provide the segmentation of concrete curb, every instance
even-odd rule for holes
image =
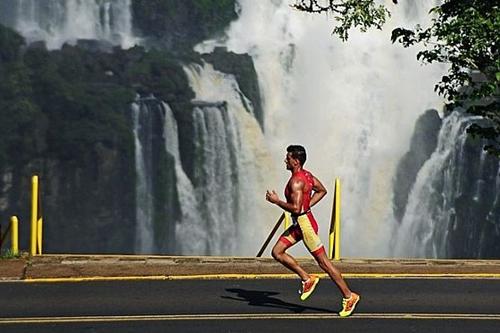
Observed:
[[[267,276],[278,275],[291,277],[290,272],[271,258],[240,257],[188,256],[150,256],[128,255],[43,255],[39,256],[0,260],[0,280],[6,281],[40,279],[60,279],[71,278],[75,279],[114,278],[147,278],[162,277],[166,279],[182,276],[195,278],[205,276],[245,276],[254,277],[260,275]],[[333,263],[345,275],[443,275],[454,275],[500,276],[500,260],[439,260],[417,259],[343,259]],[[313,258],[297,258],[298,262],[310,273],[322,273]]]

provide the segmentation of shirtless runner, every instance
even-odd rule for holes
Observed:
[[[311,295],[319,281],[319,277],[313,274],[309,275],[286,250],[301,240],[318,263],[321,269],[327,273],[343,295],[342,308],[338,315],[345,317],[351,315],[360,299],[359,295],[350,290],[338,269],[336,269],[328,258],[323,245],[318,235],[318,225],[311,211],[311,207],[318,203],[327,193],[326,189],[316,177],[303,168],[306,158],[305,148],[299,145],[289,145],[285,160],[286,167],[292,174],[285,188],[286,201],[282,201],[274,190],[266,192],[266,200],[291,213],[292,225],[282,234],[272,250],[272,256],[280,263],[300,276],[302,280],[301,300],[305,300]]]

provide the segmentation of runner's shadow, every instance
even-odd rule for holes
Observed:
[[[248,305],[255,306],[269,307],[276,308],[280,308],[288,310],[295,313],[301,313],[307,310],[312,310],[322,312],[335,312],[330,309],[326,309],[314,307],[308,307],[292,303],[285,302],[278,298],[272,296],[278,295],[280,293],[276,292],[255,290],[247,290],[235,288],[230,288],[225,290],[227,291],[236,294],[236,297],[230,296],[221,296],[221,298],[240,301],[244,302],[248,302]]]

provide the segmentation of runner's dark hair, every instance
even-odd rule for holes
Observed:
[[[290,156],[298,160],[301,164],[302,167],[306,161],[307,157],[305,148],[303,146],[299,145],[289,145],[287,148],[287,152],[292,154]]]

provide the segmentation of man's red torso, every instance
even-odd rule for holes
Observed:
[[[310,210],[310,203],[313,186],[314,183],[313,176],[310,172],[304,169],[302,169],[294,173],[293,173],[287,184],[285,188],[285,193],[284,193],[288,203],[292,203],[291,193],[292,195],[291,186],[292,182],[296,180],[302,180],[304,184],[303,191],[302,189],[303,194],[303,198],[301,210],[301,213],[305,212]]]

